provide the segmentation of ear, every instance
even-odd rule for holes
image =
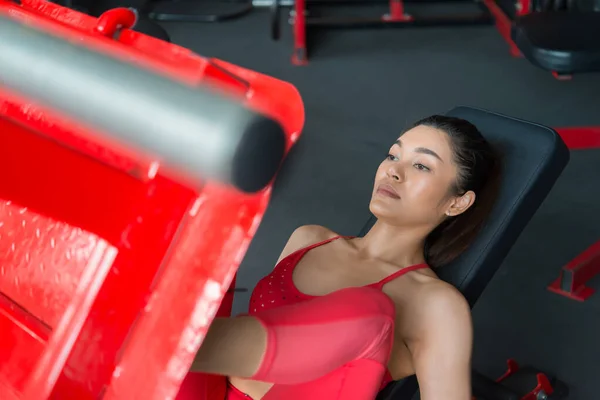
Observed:
[[[470,207],[471,207],[475,200],[475,193],[472,191],[468,191],[461,196],[455,197],[450,203],[446,211],[446,215],[451,217],[459,215],[466,211]]]

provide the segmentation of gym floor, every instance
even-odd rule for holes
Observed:
[[[561,82],[522,59],[511,58],[503,40],[493,26],[367,30],[337,30],[317,32],[309,66],[295,68],[290,62],[292,43],[290,26],[283,23],[284,36],[280,42],[270,41],[270,14],[260,9],[238,20],[217,24],[164,23],[174,42],[205,56],[216,57],[294,83],[304,98],[307,120],[301,139],[288,158],[276,184],[270,207],[239,271],[237,287],[251,290],[259,279],[271,270],[289,235],[297,227],[304,224],[320,224],[347,235],[357,234],[369,216],[368,206],[374,174],[390,143],[404,127],[416,119],[435,113],[442,113],[458,105],[471,105],[556,127],[600,125],[600,74],[576,75],[572,81]],[[475,339],[474,367],[490,377],[502,375],[508,358],[547,370],[566,382],[571,388],[570,400],[598,400],[600,345],[600,292],[583,304],[549,292],[545,287],[557,277],[560,267],[600,238],[600,150],[573,151],[570,163],[548,198],[524,232],[474,309]],[[236,294],[234,313],[246,311],[249,292]],[[590,286],[600,290],[600,279],[595,279]]]

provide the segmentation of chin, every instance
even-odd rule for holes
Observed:
[[[383,204],[375,199],[372,199],[369,205],[369,209],[372,214],[378,219],[393,219],[397,213],[390,209],[389,205]]]

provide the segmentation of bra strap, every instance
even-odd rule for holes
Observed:
[[[309,251],[317,247],[324,245],[340,238],[344,237],[345,236],[338,235],[331,238],[299,249],[291,253],[282,259],[278,265],[276,265],[275,269],[280,264],[281,264],[286,260],[296,257],[300,256],[300,257]]]
[[[296,252],[306,252],[311,250],[315,248],[329,243],[335,240],[342,238],[344,236],[338,235],[331,238],[308,246],[300,249]]]
[[[381,290],[385,284],[402,276],[407,273],[428,267],[428,264],[422,263],[403,268],[390,275],[378,282],[372,285]]]

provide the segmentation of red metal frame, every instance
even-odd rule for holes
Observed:
[[[511,31],[512,27],[512,21],[498,5],[495,0],[483,0],[483,2],[492,14],[494,17],[497,30],[508,45],[510,53],[513,57],[523,57],[519,49],[512,39]],[[530,7],[530,3],[529,0],[520,0],[518,4],[522,4],[520,13],[527,13]]]
[[[568,81],[572,79],[572,75],[571,74],[567,74],[559,73],[555,71],[551,71],[552,76],[556,79],[559,80],[564,81]]]
[[[248,246],[262,218],[270,198],[271,186],[253,195],[208,181],[198,192],[164,177],[150,159],[93,141],[92,128],[0,87],[0,168],[5,171],[0,188],[0,310],[0,398],[4,400],[175,398],[203,337],[215,314],[229,315],[233,296],[228,290]],[[0,13],[56,35],[192,85],[209,85],[280,122],[286,130],[288,151],[297,140],[304,124],[304,108],[299,94],[291,84],[218,60],[201,57],[186,49],[120,27],[120,35],[110,35],[111,19],[105,15],[97,19],[42,0],[22,0],[21,5],[0,0]],[[223,390],[223,381],[206,375],[196,376],[196,399],[208,399],[202,391]],[[113,16],[128,17],[128,11],[122,9]]]
[[[584,301],[594,293],[593,289],[585,285],[592,277],[600,273],[600,240],[591,246],[567,264],[561,270],[558,278],[548,286],[548,290],[578,301]]]
[[[561,389],[562,382],[552,379],[557,387],[553,386],[549,377],[544,373],[535,368],[529,367],[521,367],[514,359],[507,359],[507,369],[502,376],[495,380],[496,385],[493,385],[487,378],[476,376],[475,378],[478,382],[480,387],[485,387],[485,389],[480,389],[478,395],[483,397],[472,396],[472,400],[477,400],[487,398],[487,395],[491,396],[495,388],[498,392],[508,390],[507,395],[497,392],[494,398],[507,398],[508,393],[521,396],[519,400],[536,400],[557,394],[562,399],[566,393],[565,389]],[[483,382],[486,386],[481,386]],[[527,393],[522,393],[527,390]]]
[[[414,17],[410,15],[405,13],[403,0],[389,0],[389,10],[390,10],[389,14],[384,16],[385,20],[396,22],[406,22],[414,20]]]
[[[294,51],[292,57],[292,63],[296,65],[306,65],[308,62],[306,23],[306,7],[305,0],[295,0],[295,14],[293,18],[294,22]]]
[[[546,375],[543,373],[537,373],[536,376],[537,385],[528,393],[523,396],[520,400],[538,400],[538,396],[542,391],[546,396],[550,396],[554,393],[554,389]],[[520,370],[520,367],[516,361],[510,358],[507,362],[507,370],[496,382],[500,383],[515,374]]]

